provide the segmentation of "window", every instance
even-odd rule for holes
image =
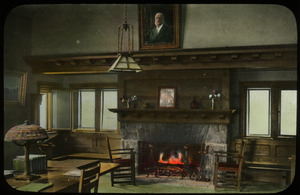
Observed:
[[[295,90],[281,90],[280,113],[280,135],[296,135],[297,114],[297,91]]]
[[[41,97],[41,101],[39,109],[39,122],[41,127],[47,130],[56,129],[71,129],[71,101],[70,92],[67,90],[50,90],[47,92],[42,92],[40,93]]]
[[[296,84],[293,82],[256,82],[252,83],[241,83],[241,107],[242,115],[241,120],[242,130],[242,135],[246,136],[250,136],[269,137],[276,138],[290,136],[296,136],[297,114],[297,95]]]
[[[48,129],[47,116],[47,98],[48,94],[46,93],[41,93],[41,97],[40,110],[39,114],[40,126],[45,129],[47,130]]]
[[[111,108],[117,108],[117,90],[115,89],[103,89],[105,90],[101,90],[101,116],[101,120],[100,125],[101,123],[101,129],[112,130],[116,130],[117,128],[117,114],[109,111],[108,109]]]
[[[57,128],[64,129],[70,129],[71,127],[71,98],[69,90],[52,90],[51,95],[51,100],[52,100],[51,104],[52,118],[51,116],[52,125],[52,129],[59,129]]]
[[[106,89],[96,88],[94,89],[79,89],[73,90],[73,101],[74,112],[73,110],[74,125],[73,129],[82,130],[95,130],[93,131],[117,130],[118,128],[117,114],[113,113],[108,110],[110,108],[117,108],[117,89]]]
[[[246,127],[247,135],[255,135],[266,136],[270,136],[270,90],[268,89],[248,89],[247,94],[247,117],[246,122],[247,126]]]
[[[82,89],[75,91],[73,95],[75,101],[74,108],[75,112],[74,113],[74,118],[75,128],[78,129],[95,129],[95,89]]]
[[[37,108],[39,113],[37,116],[41,127],[47,130],[55,129],[58,130],[74,130],[97,131],[117,130],[118,128],[117,114],[109,111],[108,108],[117,108],[118,99],[117,96],[117,90],[113,84],[107,86],[105,85],[101,87],[94,85],[85,87],[79,86],[70,86],[71,90],[62,90],[60,86],[54,85],[40,85],[40,98],[41,102]]]

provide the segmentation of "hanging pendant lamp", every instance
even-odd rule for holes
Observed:
[[[133,49],[133,25],[127,23],[127,5],[125,5],[124,8],[124,23],[118,26],[118,57],[114,64],[110,67],[108,71],[111,72],[141,72],[142,70],[132,57]],[[128,42],[127,40],[128,45],[127,52],[122,53],[123,39],[123,34],[127,34],[128,38]]]

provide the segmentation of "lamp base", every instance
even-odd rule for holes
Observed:
[[[30,181],[40,178],[40,176],[38,175],[20,175],[13,177],[17,180],[29,180]]]

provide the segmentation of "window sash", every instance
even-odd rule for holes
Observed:
[[[280,93],[280,108],[279,123],[280,121],[279,130],[279,134],[283,136],[294,136],[296,135],[297,125],[297,90],[281,90]]]
[[[46,93],[41,93],[41,102],[39,108],[39,125],[46,130],[48,130],[48,108],[47,110],[48,102],[47,104],[48,100],[48,94]]]
[[[75,118],[74,123],[74,127],[75,129],[86,130],[95,130],[95,89],[80,89],[73,93],[74,97],[74,106],[75,108],[73,112]]]
[[[70,91],[68,90],[52,90],[51,93],[51,125],[52,129],[71,129],[71,98]]]
[[[117,120],[117,113],[110,112],[108,109],[111,108],[116,108],[117,106],[117,99],[118,101],[117,94],[117,89],[102,89],[101,92],[101,105],[100,124],[100,129],[103,130],[117,130],[118,121]]]
[[[270,137],[271,135],[271,112],[270,89],[268,88],[249,88],[247,91],[247,97],[246,118],[246,135],[249,136],[257,136]]]

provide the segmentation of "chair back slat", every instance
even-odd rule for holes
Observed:
[[[83,186],[82,191],[84,193],[89,193],[92,191],[90,190],[94,188],[94,193],[97,193],[98,189],[98,181],[100,180],[95,180]]]
[[[100,173],[101,164],[99,163],[95,166],[84,169],[81,170],[81,173],[79,185],[79,193],[86,192],[88,192],[88,194],[93,187],[94,189],[94,193],[97,193],[98,189],[98,185]]]
[[[109,137],[107,136],[106,138],[108,150],[111,163],[112,162],[113,162],[112,154],[110,144]]]
[[[97,165],[97,166],[90,169],[84,170],[83,169],[84,173],[83,171],[83,177],[86,178],[91,176],[95,176],[96,174],[100,173],[100,166]]]

